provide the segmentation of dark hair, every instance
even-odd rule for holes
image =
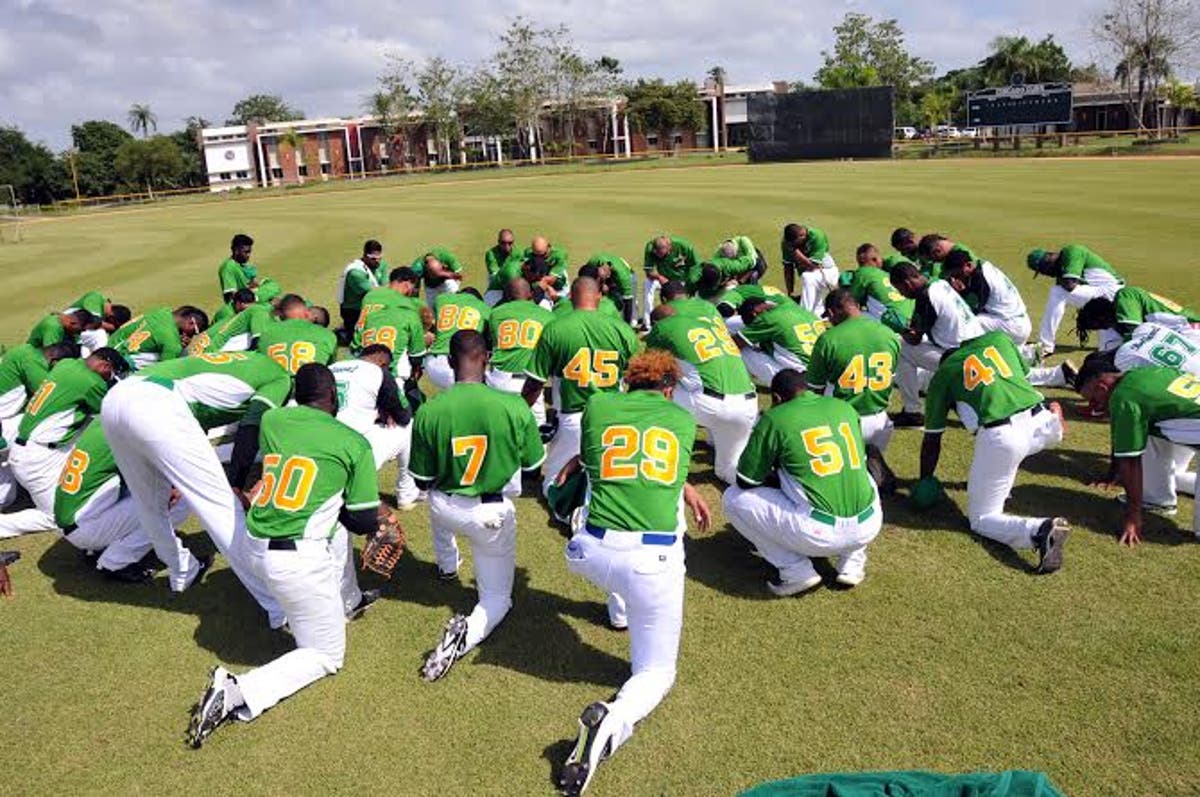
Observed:
[[[766,299],[756,296],[745,299],[738,307],[738,314],[742,317],[743,321],[750,322],[750,316],[754,315],[760,306],[767,303]]]
[[[804,226],[796,223],[789,223],[783,227],[783,240],[791,244],[799,243],[801,236],[801,231],[806,229]]]
[[[383,344],[372,344],[362,349],[359,354],[360,359],[376,356],[383,356],[389,365],[393,359],[393,351]]]
[[[297,370],[294,377],[294,398],[299,405],[310,405],[317,402],[333,398],[336,408],[336,381],[334,375],[326,365],[318,363],[306,363]]]
[[[382,252],[383,248],[382,244],[378,241],[374,239],[368,239],[363,246],[363,255],[365,255],[376,252]]]
[[[942,240],[946,240],[945,236],[939,233],[930,233],[921,238],[918,245],[918,255],[925,258],[931,258],[933,246]]]
[[[482,300],[482,298],[477,288],[473,287],[468,287],[461,290],[460,292],[467,295],[473,296],[474,298]]]
[[[1098,351],[1090,353],[1084,360],[1074,380],[1073,388],[1078,392],[1089,382],[1098,377],[1108,373],[1119,373],[1120,369],[1115,364],[1116,349],[1108,351]]]
[[[519,284],[524,284],[526,289],[529,289],[529,283],[522,277],[515,277],[505,284],[502,294],[505,301],[513,301],[516,297],[516,291],[519,290]]]
[[[972,257],[969,253],[961,249],[953,249],[947,256],[943,264],[943,270],[947,272],[955,272],[972,263]]]
[[[698,287],[707,291],[715,290],[720,283],[721,279],[721,270],[715,265],[711,263],[703,263],[700,267],[700,278],[698,282]]]
[[[181,316],[187,319],[193,323],[196,329],[196,333],[205,331],[209,325],[209,319],[206,312],[194,306],[188,305],[183,305],[175,310],[175,315]]]
[[[389,274],[389,281],[399,283],[415,283],[419,281],[419,278],[414,270],[407,266],[402,266],[393,269]]]
[[[578,276],[583,277],[589,277],[600,281],[600,267],[594,263],[587,263],[580,267],[578,271]]]
[[[132,317],[131,309],[127,306],[119,304],[112,304],[111,311],[106,320],[113,324],[114,328],[118,328],[128,322]]]
[[[856,250],[856,257],[864,255],[867,252],[872,249],[878,249],[874,244],[868,242],[859,245]]]
[[[247,305],[256,303],[257,299],[255,292],[251,289],[247,288],[241,288],[234,293],[232,300],[234,304],[240,304]]]
[[[902,281],[906,281],[920,276],[920,271],[914,264],[907,262],[899,262],[894,265],[889,275],[889,279],[893,287],[898,287],[898,283]]]
[[[103,347],[97,349],[91,353],[90,357],[95,357],[109,364],[112,369],[114,378],[122,376],[126,374],[130,371],[130,364],[128,360],[114,348],[108,347]]]
[[[279,317],[284,317],[289,310],[298,304],[308,306],[303,297],[297,294],[289,293],[281,297],[277,305],[277,309]]]
[[[233,236],[230,246],[231,250],[243,246],[253,246],[254,240],[249,236],[242,233],[238,233]]]
[[[780,371],[773,377],[770,387],[770,392],[786,401],[790,400],[805,389],[807,385],[805,376],[797,370],[789,368]]]
[[[86,309],[76,308],[65,314],[78,322],[84,328],[90,327],[96,324],[99,319]]]
[[[1081,344],[1086,344],[1089,336],[1089,332],[1093,330],[1101,330],[1113,328],[1117,322],[1114,300],[1103,297],[1098,297],[1089,301],[1076,312],[1076,333]]]
[[[330,316],[328,311],[325,307],[314,305],[309,310],[310,321],[322,327],[328,328],[330,321]]]
[[[844,306],[849,303],[858,304],[857,300],[851,292],[843,288],[839,288],[830,292],[824,299],[824,307],[827,312],[840,307]]]
[[[660,287],[660,295],[663,301],[671,301],[677,298],[684,298],[689,294],[686,285],[680,280],[670,280]]]
[[[60,343],[52,344],[43,348],[43,355],[48,362],[52,364],[60,360],[69,359],[78,359],[81,355],[81,348],[79,344],[71,342],[62,342]]]
[[[891,235],[890,242],[893,248],[898,249],[913,243],[916,237],[914,232],[909,229],[901,227],[894,230]]]
[[[480,355],[487,352],[487,344],[485,338],[476,330],[458,330],[451,337],[449,344],[449,357],[457,361],[466,356]]]

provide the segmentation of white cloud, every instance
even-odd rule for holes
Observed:
[[[849,10],[899,18],[913,51],[944,68],[967,65],[981,58],[994,35],[1017,32],[1039,37],[1053,31],[1077,59],[1088,60],[1087,21],[1096,0],[1065,0],[1053,4],[1032,0],[995,4],[980,0],[925,0],[918,5],[886,0],[833,3],[780,3],[769,0],[667,0],[641,6],[622,0],[512,0],[500,10],[484,0],[410,0],[402,4],[377,0],[158,0],[17,0],[0,29],[0,123],[16,124],[57,149],[68,145],[70,124],[100,117],[121,123],[131,102],[150,103],[163,130],[176,129],[189,114],[223,122],[236,100],[253,93],[277,92],[312,116],[357,113],[392,51],[413,59],[438,54],[464,64],[488,56],[510,15],[521,13],[540,24],[568,23],[580,48],[587,56],[611,55],[621,59],[627,74],[698,79],[715,63],[724,66],[732,82],[809,79],[820,62],[820,51],[831,44],[833,25]]]

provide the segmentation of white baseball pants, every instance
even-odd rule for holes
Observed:
[[[1161,437],[1151,436],[1142,455],[1143,481],[1143,499],[1144,503],[1168,506],[1176,505],[1178,493],[1195,494],[1197,473],[1187,470],[1194,456],[1194,452],[1190,447],[1177,444]],[[1193,521],[1193,531],[1200,530],[1200,510],[1196,510]]]
[[[516,374],[503,371],[490,367],[485,378],[487,386],[512,394],[521,395],[526,379],[525,374]],[[540,426],[546,424],[546,409],[543,389],[531,409],[536,423]]]
[[[1050,289],[1039,332],[1039,342],[1045,355],[1055,351],[1057,332],[1068,306],[1079,309],[1095,298],[1105,297],[1111,299],[1121,285],[1114,284],[1110,287],[1102,287],[1083,284],[1079,284],[1071,291],[1067,291],[1056,283]]]
[[[1035,362],[1037,358],[1036,346],[1026,343],[1032,331],[1032,322],[1027,314],[1011,318],[1001,318],[993,315],[981,314],[975,317],[985,331],[999,330],[1004,332],[1018,348],[1023,359],[1028,363]],[[1052,367],[1030,367],[1027,378],[1031,385],[1039,387],[1053,387],[1060,388],[1068,387],[1061,365]]]
[[[674,393],[674,401],[690,413],[698,425],[708,430],[709,441],[714,447],[714,470],[718,478],[728,484],[735,484],[738,461],[747,444],[758,415],[757,395],[728,395],[720,398],[697,391],[689,391],[677,387]]]
[[[1019,466],[1026,457],[1055,446],[1063,439],[1063,427],[1057,415],[1046,409],[1034,413],[1035,408],[1020,412],[1010,418],[1010,423],[990,428],[980,428],[976,433],[973,459],[968,478],[968,518],[973,532],[1018,550],[1031,548],[1033,536],[1047,518],[1028,518],[1005,513],[1004,506],[1011,492]]]
[[[581,441],[581,421],[582,411],[570,413],[559,413],[557,431],[546,447],[546,457],[543,467],[543,480],[542,491],[545,496],[566,463],[580,453]]]
[[[18,487],[9,462],[9,456],[17,438],[20,422],[23,416],[19,414],[10,418],[6,418],[0,421],[0,435],[4,439],[6,446],[0,453],[0,509],[6,508],[14,502],[18,493]]]
[[[645,545],[639,532],[608,531],[602,540],[580,529],[566,546],[566,558],[569,571],[582,576],[609,595],[610,617],[615,597],[624,610],[626,620],[630,639],[631,676],[607,705],[615,729],[611,741],[613,751],[631,737],[635,725],[660,703],[674,684],[683,620],[683,605],[686,567],[681,533],[672,546]]]
[[[107,346],[109,337],[108,332],[101,327],[96,329],[84,330],[80,333],[79,340],[82,356],[86,357],[96,350]]]
[[[14,480],[28,491],[35,507],[11,513],[0,514],[0,539],[57,529],[53,513],[55,493],[63,466],[67,460],[71,450],[70,446],[54,449],[34,443],[23,445],[14,443],[10,449],[9,462]]]
[[[76,528],[64,536],[69,543],[80,550],[101,552],[96,564],[98,570],[115,571],[141,560],[154,547],[138,522],[136,503],[128,494],[122,496],[120,476],[112,476],[78,511],[74,520]],[[188,512],[185,504],[181,500],[170,510],[172,524],[178,526],[186,520]],[[182,543],[176,536],[176,545],[182,548]]]
[[[881,453],[885,452],[894,431],[894,426],[886,410],[874,414],[860,417],[860,424],[864,445],[874,445]]]
[[[749,347],[741,349],[741,356],[755,384],[769,388],[775,375],[784,369],[792,369],[802,373],[806,372],[807,366],[800,358],[789,351],[777,346],[771,355],[757,348]]]
[[[507,614],[512,606],[512,591],[515,574],[516,536],[516,518],[514,505],[507,497],[500,501],[484,503],[481,498],[447,494],[433,489],[430,494],[430,517],[436,561],[441,572],[453,572],[458,569],[459,553],[456,537],[465,537],[470,544],[479,599],[467,621],[466,650],[472,649],[488,636]]]
[[[446,391],[455,384],[455,375],[449,363],[447,355],[432,355],[424,358],[424,369],[432,385],[440,391]]]
[[[744,489],[734,486],[726,489],[723,496],[723,509],[734,528],[756,547],[766,561],[778,569],[782,581],[803,580],[815,572],[810,559],[814,557],[849,557],[865,568],[867,546],[878,534],[882,526],[882,513],[878,496],[874,500],[871,514],[861,521],[856,518],[831,518],[832,522],[814,517],[812,507],[794,502],[780,489],[765,487]]]
[[[801,271],[798,275],[801,280],[801,293],[798,304],[821,317],[824,313],[824,299],[829,293],[837,288],[839,276],[839,271],[831,255],[826,254],[822,261],[821,268],[809,271]]]
[[[432,311],[435,309],[435,303],[438,296],[447,293],[457,293],[460,288],[460,280],[454,279],[447,279],[441,285],[434,287],[425,286],[427,307]]]
[[[272,628],[283,624],[285,615],[260,575],[251,568],[244,540],[248,540],[243,509],[234,496],[223,469],[203,429],[197,423],[184,399],[172,390],[141,378],[122,380],[110,390],[103,403],[101,415],[106,439],[137,507],[139,520],[158,556],[168,568],[170,588],[175,592],[188,588],[198,573],[198,563],[189,550],[177,544],[168,508],[171,486],[175,487],[244,586],[268,614]]]
[[[388,461],[395,460],[397,465],[396,500],[398,504],[409,504],[419,499],[420,491],[409,470],[413,425],[411,421],[403,426],[388,426],[372,425],[364,435],[371,444],[377,471],[381,469]]]
[[[904,412],[922,413],[924,409],[920,394],[928,385],[932,375],[937,369],[945,350],[930,341],[926,340],[915,346],[905,341],[901,343],[900,356],[895,375],[895,384],[901,394]]]
[[[647,274],[644,280],[642,299],[642,320],[644,325],[648,330],[651,325],[650,317],[657,304],[661,286],[657,279]]]
[[[247,547],[253,551],[248,557],[256,576],[268,587],[272,598],[286,615],[291,633],[296,642],[296,649],[260,667],[236,677],[245,705],[237,710],[235,718],[245,721],[252,720],[284,699],[325,676],[334,674],[343,666],[346,644],[346,613],[343,593],[345,554],[333,540],[296,540],[296,550],[270,550],[267,541],[247,536]]]

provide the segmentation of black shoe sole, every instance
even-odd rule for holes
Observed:
[[[1050,530],[1046,543],[1045,551],[1041,554],[1038,569],[1038,573],[1052,573],[1062,569],[1065,544],[1070,535],[1070,529]]]
[[[585,708],[579,719],[584,728],[584,738],[582,746],[577,740],[559,779],[560,787],[565,795],[574,797],[582,793],[588,782],[591,772],[590,763],[592,747],[595,742],[595,734],[608,713],[608,708],[598,701]],[[597,763],[604,760],[606,756],[602,754],[597,760]]]

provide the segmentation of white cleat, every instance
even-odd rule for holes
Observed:
[[[468,626],[467,619],[464,615],[459,614],[454,616],[448,621],[441,640],[438,645],[428,656],[422,668],[421,674],[426,682],[433,682],[445,676],[453,665],[463,654],[465,649]]]
[[[778,582],[768,581],[766,586],[773,594],[779,597],[785,597],[800,594],[811,590],[821,584],[822,578],[818,573],[814,573],[810,577],[793,580],[782,580]]]
[[[191,747],[197,749],[201,747],[205,739],[222,724],[230,718],[235,707],[229,693],[229,687],[236,683],[236,679],[223,667],[217,666],[211,671],[209,684],[200,701],[194,710],[189,724],[187,740]]]
[[[866,575],[865,566],[866,562],[865,552],[857,552],[846,556],[838,557],[836,561],[837,574],[836,579],[837,583],[849,587],[855,587],[862,583]]]

